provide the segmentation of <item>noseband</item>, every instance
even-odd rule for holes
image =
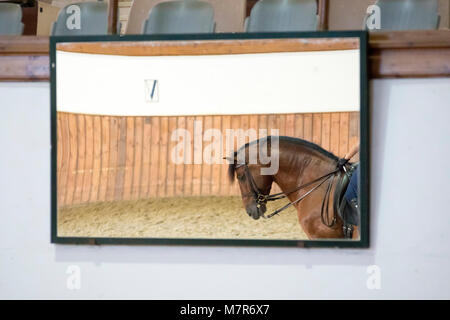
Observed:
[[[258,207],[267,203],[267,201],[272,201],[270,195],[267,195],[263,194],[257,186],[255,181],[252,175],[251,174],[247,164],[241,164],[236,166],[236,170],[237,169],[241,167],[244,167],[244,172],[245,176],[249,182],[251,188],[251,192],[243,196],[245,197],[252,196],[255,201]]]
[[[249,170],[247,164],[240,164],[236,166],[236,169],[244,166],[244,173],[250,184],[251,192],[243,197],[250,196],[255,200],[258,209],[259,211],[262,205],[266,205],[268,201],[274,201],[282,199],[295,192],[315,184],[317,184],[300,197],[294,201],[289,203],[273,212],[267,216],[262,215],[263,218],[268,219],[278,214],[288,208],[289,206],[294,205],[300,202],[326,182],[328,181],[327,188],[322,202],[321,211],[321,217],[322,223],[328,227],[333,227],[336,222],[336,214],[333,209],[333,216],[331,222],[328,216],[329,200],[333,182],[337,174],[341,171],[345,171],[345,161],[343,165],[338,165],[338,168],[314,180],[293,189],[287,192],[282,192],[270,195],[266,195],[261,192]],[[341,164],[341,161],[337,162]]]

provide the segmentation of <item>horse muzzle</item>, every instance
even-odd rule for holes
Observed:
[[[264,217],[264,213],[265,213],[267,209],[265,204],[258,206],[255,204],[251,205],[246,207],[246,211],[250,217],[251,217],[255,220],[257,220],[261,217]]]

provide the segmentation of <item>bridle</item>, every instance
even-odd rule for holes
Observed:
[[[274,201],[282,199],[295,192],[315,184],[310,190],[297,199],[276,210],[267,216],[262,214],[263,219],[269,219],[283,211],[289,207],[300,202],[316,190],[326,182],[328,181],[327,188],[321,206],[321,219],[323,224],[330,228],[334,226],[336,222],[336,214],[334,209],[333,212],[333,216],[331,220],[328,216],[329,202],[332,186],[336,176],[340,172],[346,172],[345,162],[344,160],[343,165],[338,165],[338,168],[324,175],[305,184],[299,186],[287,192],[282,192],[270,195],[263,194],[258,187],[246,163],[236,165],[236,169],[243,167],[245,176],[249,182],[251,192],[243,196],[246,197],[252,196],[255,201],[259,211],[261,206],[265,205],[270,201]]]

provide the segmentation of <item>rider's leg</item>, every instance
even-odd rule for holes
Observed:
[[[359,188],[358,184],[359,180],[359,166],[358,166],[351,177],[350,181],[345,194],[344,195],[345,200],[345,204],[343,212],[343,219],[347,225],[344,225],[344,232],[347,238],[352,238],[352,234],[354,229],[359,225],[359,211],[358,207],[359,205],[358,200]]]
[[[359,169],[359,165],[355,170],[351,177],[350,181],[344,196],[349,202],[353,200],[354,199],[358,199],[358,182],[360,167]]]

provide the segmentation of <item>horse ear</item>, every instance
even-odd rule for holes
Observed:
[[[228,160],[229,163],[233,163],[237,160],[235,158],[229,157],[223,157],[224,160]]]

